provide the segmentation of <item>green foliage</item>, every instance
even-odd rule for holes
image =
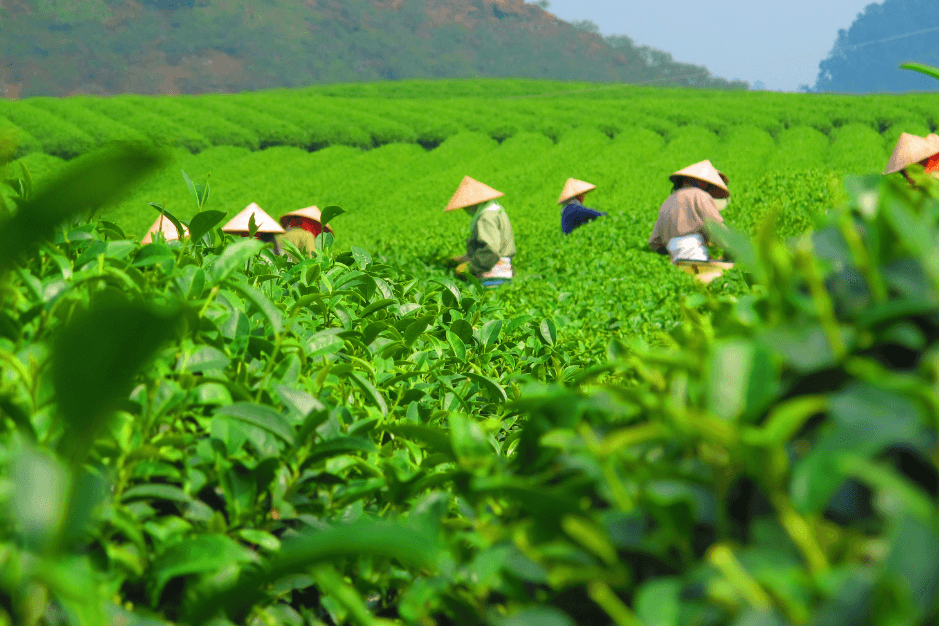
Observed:
[[[423,464],[430,452],[405,442],[410,429],[422,432],[472,414],[494,433],[515,423],[505,404],[513,377],[531,371],[549,357],[560,365],[570,360],[561,346],[543,344],[531,319],[489,321],[498,311],[477,294],[444,280],[423,286],[359,249],[291,264],[250,238],[235,242],[216,230],[203,239],[141,246],[113,237],[114,227],[100,221],[68,230],[8,275],[1,349],[18,376],[4,388],[3,414],[15,426],[0,441],[22,471],[14,472],[13,498],[24,498],[49,488],[50,506],[77,507],[87,514],[46,522],[26,505],[8,528],[19,537],[33,527],[31,543],[10,559],[42,558],[43,568],[71,568],[74,573],[40,583],[50,595],[34,615],[17,594],[10,619],[27,620],[62,607],[71,618],[99,624],[113,608],[101,582],[148,613],[180,617],[177,593],[165,593],[167,585],[185,583],[193,596],[218,593],[232,609],[246,601],[244,592],[227,593],[230,565],[258,562],[250,546],[277,553],[283,540],[289,551],[264,570],[272,583],[323,562],[314,579],[335,599],[310,608],[337,619],[347,611],[366,611],[361,589],[351,588],[336,573],[337,558],[369,557],[422,566],[435,564],[435,551],[418,516],[413,530],[363,521],[356,527],[324,534],[316,518],[326,523],[407,511],[408,503],[441,487],[447,458]],[[46,197],[74,196],[76,209],[106,202],[103,197],[82,201],[65,179],[49,184]],[[96,565],[80,555],[64,559],[77,542],[104,558],[105,570],[84,578]],[[40,197],[24,208],[53,224],[63,218],[42,207],[52,206]],[[77,487],[94,476],[111,483],[111,495]],[[117,164],[95,156],[85,166],[125,176]],[[58,460],[17,449],[25,444],[58,450]],[[397,577],[389,573],[374,579],[389,594]],[[39,581],[32,569],[17,569],[16,581]],[[323,221],[341,220],[341,208],[325,207]],[[120,190],[119,185],[89,183],[89,188]],[[324,516],[324,498],[340,505]],[[208,210],[188,222],[198,236],[198,223]],[[248,603],[268,604],[266,591]],[[71,177],[86,181],[88,172],[74,171]],[[256,593],[259,583],[244,581]],[[171,336],[172,346],[157,350]]]
[[[244,146],[117,149],[64,162],[37,152],[6,169],[0,240],[0,624],[478,624],[932,624],[939,609],[936,445],[939,383],[939,186],[915,170],[916,190],[898,178],[840,176],[880,169],[896,126],[919,118],[882,102],[864,119],[861,104],[812,96],[803,113],[791,106],[785,126],[767,120],[787,99],[766,98],[757,114],[730,96],[699,93],[703,124],[696,124],[663,92],[623,89],[547,99],[400,99],[402,118],[367,85],[334,87],[343,97],[264,94],[182,100],[154,108],[174,117],[184,108],[223,118],[265,141],[281,130],[298,143],[251,151]],[[729,176],[733,194],[720,243],[739,264],[705,289],[645,246],[672,170],[708,157]],[[443,204],[466,173],[501,190],[518,239],[517,278],[494,293],[454,282],[438,262],[458,251],[468,226],[462,215],[442,214]],[[269,243],[222,234],[218,226],[252,200],[275,216],[315,202],[338,235],[301,262],[274,255]],[[611,214],[564,237],[559,234],[557,192],[570,175],[599,184],[587,203]],[[189,228],[192,237],[142,246],[134,242],[156,216],[147,203]],[[312,103],[333,121],[309,131],[282,121]],[[84,111],[144,110],[118,99],[82,102]],[[347,120],[350,131],[318,151],[305,150]],[[421,133],[421,116],[440,115],[437,134]],[[65,117],[71,101],[44,109]],[[197,114],[186,129],[204,139]]]
[[[919,623],[936,616],[939,539],[935,524],[935,460],[939,270],[934,262],[939,186],[920,175],[926,193],[880,178],[850,180],[851,203],[831,211],[819,230],[785,247],[765,223],[756,240],[730,232],[724,244],[746,263],[757,288],[741,297],[689,297],[683,304],[685,322],[660,346],[612,341],[605,364],[576,363],[573,344],[549,317],[505,315],[488,295],[446,281],[418,282],[359,249],[291,263],[252,238],[234,241],[216,229],[208,239],[139,245],[106,236],[105,222],[81,224],[6,274],[2,355],[9,372],[3,391],[5,488],[3,618],[18,623],[106,623],[116,618],[192,624],[224,616],[233,623],[594,623],[733,624],[755,619],[801,624],[851,619],[854,624]],[[324,220],[345,219],[338,208],[325,208]]]

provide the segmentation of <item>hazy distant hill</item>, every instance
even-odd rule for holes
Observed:
[[[427,77],[507,76],[596,81],[652,81],[663,84],[745,88],[747,84],[715,78],[703,67],[674,62],[668,53],[635,45],[626,37],[603,38],[587,29],[563,22],[537,6],[513,0],[0,0],[0,94],[13,98],[40,95],[140,93],[192,93],[249,90],[333,82]]]
[[[886,0],[879,4],[871,3],[857,17],[848,30],[841,29],[832,50],[827,58],[820,63],[815,91],[826,91],[862,93],[880,91],[896,92],[911,91],[935,91],[936,81],[920,74],[897,68],[903,62],[914,61],[939,66],[939,2],[935,0]]]

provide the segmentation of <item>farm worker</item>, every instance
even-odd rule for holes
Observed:
[[[917,163],[923,166],[926,172],[939,179],[939,136],[930,133],[926,138],[903,132],[899,139],[884,171],[884,175],[901,172],[908,182],[915,186],[907,171],[907,167]]]
[[[321,212],[315,205],[287,213],[280,217],[280,225],[286,229],[286,233],[278,238],[279,241],[288,241],[308,256],[312,256],[314,249],[315,239],[323,230],[321,222]],[[327,231],[334,234],[332,228],[327,226]]]
[[[157,232],[161,232],[167,242],[179,239],[178,231],[173,223],[163,215],[160,215],[148,231],[141,241],[141,244],[149,244],[153,242],[153,237]],[[189,236],[189,229],[183,224],[183,237]]]
[[[253,214],[257,229],[255,237],[262,241],[275,243],[275,252],[279,254],[279,250],[274,239],[274,234],[282,234],[286,232],[275,220],[256,204],[252,203],[234,217],[222,228],[223,232],[241,235],[246,238],[249,234],[250,219]]]
[[[720,212],[727,202],[716,203],[728,198],[730,193],[727,187],[728,178],[716,169],[709,160],[704,160],[676,172],[669,177],[674,186],[671,194],[660,207],[657,221],[649,241],[650,247],[660,252],[665,249],[673,261],[682,260],[710,261],[706,246],[710,243],[704,226],[708,223],[724,224]]]
[[[565,204],[561,217],[561,224],[562,232],[566,235],[578,227],[601,216],[606,216],[607,212],[601,212],[588,208],[583,205],[586,193],[595,189],[595,185],[569,177],[558,199],[558,204]]]
[[[457,273],[464,273],[469,269],[486,287],[493,287],[513,278],[512,258],[516,253],[514,233],[506,211],[496,200],[504,194],[466,175],[446,207],[446,212],[462,209],[472,217],[469,237],[466,241],[466,254],[452,259],[460,264],[457,268]]]

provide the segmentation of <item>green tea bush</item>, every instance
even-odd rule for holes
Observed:
[[[3,138],[4,149],[9,152],[11,151],[14,158],[20,158],[36,152],[41,152],[41,147],[37,139],[25,130],[17,126],[7,119],[0,115],[0,134]],[[9,155],[4,153],[3,158],[8,159]]]
[[[106,99],[90,98],[83,101],[83,106],[133,128],[157,144],[184,148],[192,153],[196,153],[211,146],[209,140],[192,128],[192,124],[182,125],[158,114],[150,112],[144,105],[135,104],[129,100],[112,98]]]
[[[182,126],[196,126],[199,133],[205,137],[214,146],[230,146],[241,147],[251,150],[258,150],[260,146],[260,140],[256,133],[229,121],[219,116],[200,113],[188,105],[194,98],[181,96],[172,98],[150,98],[137,96],[127,98],[128,101],[144,108]]]
[[[728,130],[722,137],[723,141],[713,157],[714,162],[720,162],[721,172],[734,172],[734,180],[740,179],[747,180],[757,177],[766,172],[767,166],[777,154],[777,145],[770,133],[766,130],[755,126],[747,126],[741,125]]]
[[[863,174],[882,171],[886,162],[884,137],[867,125],[852,123],[834,130],[832,134],[832,142],[830,148],[829,162],[836,171],[847,171]]]
[[[375,115],[370,111],[369,103],[349,102],[338,101],[334,99],[319,99],[309,102],[309,108],[318,112],[338,125],[347,126],[355,126],[364,130],[371,135],[371,145],[379,146],[391,143],[415,143],[417,139],[417,130],[411,126],[381,115]]]
[[[52,114],[26,102],[18,103],[13,107],[10,102],[0,101],[0,114],[32,135],[37,141],[41,150],[48,154],[68,159],[87,152],[97,145],[95,140],[84,131]]]
[[[359,126],[334,117],[311,102],[280,98],[244,96],[242,101],[244,105],[268,116],[287,121],[300,130],[301,134],[291,140],[289,144],[309,149],[317,149],[331,145],[338,144],[365,148],[373,145],[370,133]]]
[[[222,118],[242,128],[250,131],[258,136],[261,148],[285,145],[304,147],[306,141],[304,132],[301,127],[273,115],[269,115],[253,109],[247,106],[239,100],[212,95],[192,99],[186,102],[187,106],[196,110]]]
[[[82,130],[93,138],[97,147],[124,141],[142,141],[147,138],[135,129],[94,111],[87,109],[73,99],[41,98],[36,98],[28,101],[32,106],[43,109]]]
[[[111,98],[73,97],[51,104],[51,99],[35,98],[4,103],[4,110],[15,112],[21,108],[28,119],[30,108],[40,108],[92,135],[94,146],[120,138],[130,139],[142,129],[147,136],[195,151],[210,145],[239,145],[254,149],[288,144],[312,150],[339,144],[366,148],[396,142],[418,142],[429,148],[466,129],[481,132],[501,141],[520,131],[539,132],[556,141],[572,128],[590,127],[614,137],[625,128],[646,127],[670,139],[679,126],[701,126],[722,135],[742,125],[762,128],[775,138],[783,129],[808,125],[828,136],[836,128],[850,124],[864,124],[882,133],[889,127],[916,120],[935,127],[935,116],[927,97],[915,94],[863,96],[824,94],[779,94],[767,92],[733,92],[626,85],[594,85],[541,81],[518,82],[511,79],[487,79],[478,81],[442,80],[432,85],[420,81],[319,87],[295,90],[270,90],[256,93],[175,97],[119,96]],[[165,121],[147,115],[137,124],[127,123],[140,113],[120,107],[129,102],[149,110]],[[33,141],[23,137],[21,155],[32,151]],[[202,135],[201,139],[180,128],[180,124]],[[103,114],[113,120],[109,123],[96,116]],[[108,114],[108,107],[118,107],[113,115]]]
[[[471,131],[485,134],[500,142],[523,130],[529,122],[527,118],[500,107],[499,114],[495,114],[492,103],[461,100],[454,100],[447,102],[429,104],[427,111],[432,114],[455,118],[464,126]]]
[[[830,133],[834,123],[832,116],[834,112],[826,106],[826,102],[818,100],[813,93],[807,99],[792,107],[784,107],[779,110],[778,114],[786,129],[797,127],[808,127],[826,135]],[[839,125],[844,124],[843,119]]]
[[[450,137],[467,130],[454,116],[448,117],[428,113],[423,106],[406,101],[396,100],[376,100],[369,104],[369,113],[404,124],[414,130],[416,142],[427,148],[434,148]]]
[[[827,137],[817,130],[805,126],[789,127],[777,135],[778,149],[775,156],[767,165],[767,169],[808,169],[826,167],[829,142]]]

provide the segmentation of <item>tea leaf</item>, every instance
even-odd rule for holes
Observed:
[[[211,210],[203,211],[197,214],[190,220],[189,225],[190,238],[193,241],[201,240],[203,236],[209,232],[226,217],[226,213],[221,211]]]
[[[283,415],[267,406],[242,402],[219,408],[215,412],[216,416],[231,418],[257,427],[276,436],[289,445],[295,445],[295,434],[293,428]]]

